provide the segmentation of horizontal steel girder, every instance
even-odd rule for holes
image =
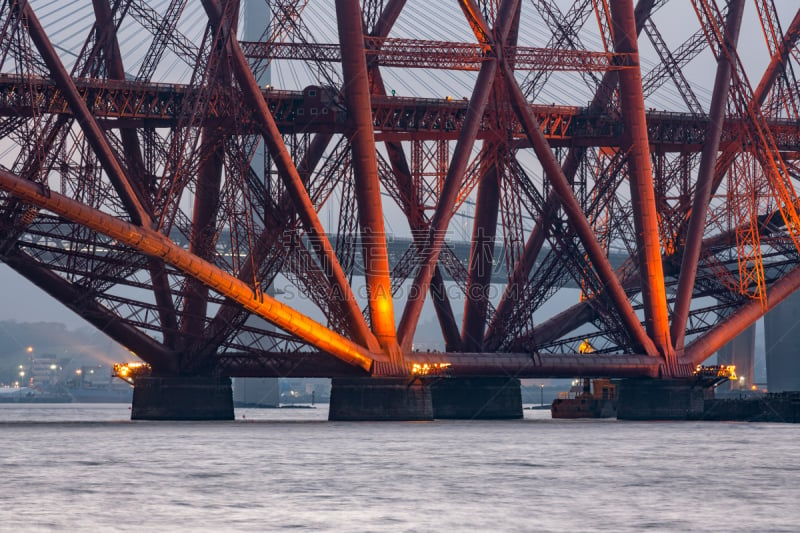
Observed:
[[[661,366],[655,358],[643,355],[561,354],[485,353],[412,352],[405,355],[406,362],[412,365],[445,365],[427,375],[432,376],[444,375],[454,377],[479,376],[494,376],[524,378],[572,378],[576,376],[617,377],[658,377]],[[353,366],[344,364],[324,353],[314,352],[294,352],[290,353],[264,353],[260,355],[228,353],[218,355],[216,370],[219,374],[234,377],[349,377],[368,376],[365,372]]]
[[[177,125],[183,102],[191,90],[185,85],[96,80],[73,80],[76,88],[100,124],[108,128],[173,127]],[[470,102],[459,100],[373,96],[371,102],[376,140],[456,139],[465,119]],[[347,112],[341,101],[327,90],[319,87],[313,97],[309,91],[264,90],[263,95],[281,133],[308,132],[345,133]],[[623,132],[621,123],[614,117],[582,107],[537,104],[530,107],[550,145],[619,146]],[[48,79],[0,74],[0,116],[34,117],[44,113],[72,115],[70,108],[55,84]],[[700,152],[707,139],[709,119],[686,113],[650,111],[646,114],[649,141],[652,147],[667,151]],[[242,98],[231,89],[212,91],[205,119],[207,125],[232,123],[234,116],[244,117]],[[800,128],[793,120],[769,119],[768,123],[780,151],[800,152]],[[739,140],[743,132],[741,121],[729,118],[724,124],[720,142],[722,148]],[[492,134],[492,123],[486,122],[479,127],[478,139]],[[236,123],[243,133],[257,133],[256,123]],[[520,124],[515,124],[511,133],[517,139],[525,139]],[[34,107],[29,96],[32,87],[38,94]]]
[[[381,67],[414,68],[477,71],[490,56],[485,55],[481,45],[477,43],[449,42],[391,38],[365,37],[364,41],[366,58]],[[630,67],[632,59],[629,54],[625,54],[551,48],[515,47],[504,47],[503,54],[521,70],[562,71],[593,71],[622,70]],[[262,42],[240,42],[242,49],[246,57],[254,59],[342,62],[341,48],[338,44]]]

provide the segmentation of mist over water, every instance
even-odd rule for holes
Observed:
[[[552,421],[546,411],[526,411],[521,421],[444,421],[409,423],[327,423],[327,409],[237,410],[236,422],[216,423],[130,422],[128,405],[63,405],[0,405],[0,432],[4,447],[0,459],[0,531],[59,530],[260,531],[282,529],[348,531],[637,531],[642,529],[712,531],[797,531],[800,526],[800,466],[797,461],[799,425],[701,422],[646,423],[605,420]]]

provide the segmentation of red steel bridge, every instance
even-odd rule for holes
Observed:
[[[260,39],[240,41],[238,0],[96,0],[81,2],[0,0],[0,256],[3,262],[146,361],[158,376],[403,376],[443,369],[452,376],[684,376],[800,287],[800,208],[796,188],[800,172],[799,11],[794,2],[768,0],[447,0],[340,0],[325,2],[269,0],[270,20]],[[435,312],[446,349],[435,353],[414,350],[415,333],[426,302]],[[465,218],[472,243],[468,254],[457,254],[451,244],[452,229]],[[387,225],[408,235],[390,264]],[[304,304],[280,296],[290,285]],[[566,304],[563,287],[580,287]]]

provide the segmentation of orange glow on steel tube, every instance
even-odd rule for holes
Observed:
[[[320,324],[303,314],[264,293],[257,293],[245,282],[188,252],[163,235],[153,230],[136,226],[54,192],[45,197],[38,184],[23,179],[11,173],[0,170],[0,188],[23,200],[115,239],[141,252],[156,257],[204,283],[212,289],[235,301],[250,311],[349,364],[370,370],[374,360],[384,361],[386,356],[374,353]]]

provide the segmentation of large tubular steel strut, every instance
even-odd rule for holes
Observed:
[[[225,154],[224,147],[224,132],[219,128],[205,126],[201,129],[200,150],[200,161],[198,170],[189,246],[189,252],[204,260],[213,261],[217,216],[220,205],[220,191]],[[183,316],[181,326],[181,333],[184,337],[201,334],[205,326],[205,321],[208,308],[208,287],[195,278],[187,278],[183,292]],[[212,74],[212,81],[221,85],[230,85],[231,75],[224,62],[209,62],[217,65],[218,72]],[[211,54],[219,54],[220,50],[214,50]]]
[[[147,263],[153,286],[153,290],[162,327],[164,344],[174,349],[179,344],[176,333],[178,329],[176,309],[170,292],[169,281],[164,264],[150,258]],[[93,0],[97,31],[101,40],[104,33],[108,34],[106,38],[105,61],[110,79],[124,81],[126,77],[124,66],[109,0]],[[141,201],[152,218],[152,203],[146,193],[148,186],[146,182],[146,169],[142,159],[140,143],[136,131],[128,128],[121,128],[120,134],[129,169],[129,174],[138,177],[139,181],[133,185],[137,187]]]
[[[752,105],[761,107],[772,89],[788,56],[800,37],[800,9],[799,9],[776,52],[762,75],[760,83],[754,92]],[[558,331],[565,335],[593,319],[595,315],[593,310],[583,301],[569,308],[541,324],[542,332],[542,341],[547,342],[555,339],[554,334]],[[737,150],[741,150],[741,140],[734,142],[730,142],[723,152],[717,157],[717,163],[715,167],[711,195],[715,194],[729,168]],[[637,16],[637,29],[640,21]]]
[[[352,149],[356,196],[361,229],[361,239],[372,329],[380,344],[398,366],[394,371],[407,371],[402,364],[402,355],[397,345],[388,254],[384,224],[377,159],[374,142],[374,135],[368,74],[364,51],[364,37],[362,27],[362,17],[358,0],[338,0],[336,8],[342,56],[342,66],[344,81],[344,94],[351,122],[350,140]]]
[[[90,111],[61,61],[29,3],[25,1],[21,6],[24,16],[28,21],[28,29],[31,37],[55,81],[69,104],[88,141],[119,195],[122,202],[134,222],[143,225],[150,225],[150,217],[134,187],[113,152],[95,118]]]
[[[465,121],[458,139],[437,206],[431,221],[426,244],[422,252],[421,266],[416,275],[398,329],[398,333],[402,348],[407,351],[410,349],[424,301],[424,296],[430,284],[453,209],[483,116],[497,71],[497,59],[492,59],[485,62],[482,66],[474,89]],[[518,0],[504,0],[497,15],[498,42],[502,42],[508,35]],[[487,47],[493,44],[487,41]]]
[[[643,279],[642,288],[646,330],[661,355],[671,363],[675,354],[670,340],[669,319],[659,237],[659,226],[652,171],[643,92],[642,88],[633,0],[611,0],[615,52],[631,54],[635,68],[620,70],[619,76],[622,117],[627,138],[631,144],[628,157],[631,198],[640,271]]]
[[[81,287],[77,287],[18,250],[13,250],[3,257],[3,261],[45,292],[62,303],[100,331],[109,336],[152,366],[154,371],[165,375],[179,373],[178,354],[134,327],[126,323],[117,315],[97,302]]]
[[[763,305],[761,301],[757,299],[751,300],[738,309],[730,316],[715,326],[702,336],[687,345],[684,353],[679,362],[693,367],[699,364],[737,336],[763,316],[800,288],[800,267],[795,267],[767,290],[767,303]]]
[[[676,299],[673,311],[671,333],[675,348],[679,352],[683,349],[686,325],[690,309],[705,227],[707,211],[712,192],[715,166],[717,159],[727,104],[727,99],[732,73],[732,67],[725,54],[719,54],[717,70],[709,115],[709,134],[703,147],[690,217],[682,259]],[[726,21],[726,45],[732,51],[736,49],[745,1],[733,0]]]
[[[380,346],[362,315],[350,286],[311,201],[295,165],[263,97],[259,86],[234,36],[230,35],[228,41],[233,71],[242,91],[244,99],[254,112],[257,123],[266,145],[272,157],[306,231],[316,251],[322,266],[332,285],[346,304],[349,322],[355,336],[373,352]],[[219,25],[222,21],[223,12],[217,0],[203,0],[203,4],[212,23]]]
[[[224,151],[221,133],[212,128],[203,128],[200,148],[202,156],[198,171],[196,190],[189,246],[189,252],[206,261],[211,261],[214,253],[214,240],[222,174]],[[183,319],[181,325],[181,332],[183,336],[200,334],[204,329],[208,300],[208,288],[197,280],[188,278],[184,290]]]
[[[655,345],[642,327],[622,286],[583,212],[581,207],[572,190],[569,181],[557,161],[511,70],[505,62],[501,67],[509,90],[512,105],[546,175],[553,186],[553,190],[567,215],[570,223],[576,231],[597,274],[615,305],[630,337],[637,349],[641,349],[649,355],[659,355]]]
[[[461,341],[462,349],[466,351],[481,351],[483,347],[484,331],[486,324],[487,305],[489,300],[488,289],[493,272],[493,260],[500,198],[499,181],[501,171],[496,163],[490,163],[488,169],[484,172],[478,185],[468,271],[467,293],[465,299]],[[503,146],[492,143],[490,150],[496,150]]]
[[[571,224],[578,235],[597,274],[615,305],[625,325],[627,332],[635,345],[649,355],[658,355],[657,350],[653,342],[648,336],[638,319],[616,274],[597,239],[576,198],[568,181],[551,150],[535,118],[526,104],[525,97],[515,80],[512,71],[506,67],[503,70],[510,89],[512,104],[543,168]]]
[[[406,215],[415,241],[424,238],[423,234],[425,229],[422,211],[415,197],[410,168],[402,144],[397,141],[385,141],[385,147],[402,200],[400,207]],[[439,321],[447,350],[457,350],[460,346],[460,335],[446,290],[441,269],[437,264],[430,283],[431,299]],[[388,0],[370,35],[384,40],[396,21],[406,3],[406,0]],[[378,66],[368,58],[367,63],[371,80],[371,89],[373,95],[386,96],[386,89]]]
[[[493,274],[494,254],[500,198],[500,187],[502,172],[510,172],[509,165],[500,164],[508,160],[506,156],[496,157],[494,162],[484,165],[477,192],[474,221],[468,268],[468,276],[463,318],[461,343],[463,351],[483,351],[491,279]],[[521,7],[518,3],[513,25],[503,46],[510,47],[515,46],[518,42]],[[501,140],[485,141],[484,148],[487,152],[499,154],[503,151],[510,151],[510,147]],[[495,84],[493,97],[496,102],[506,99],[503,84]],[[497,116],[499,123],[509,127],[510,117]],[[503,105],[496,105],[497,113],[502,113]],[[501,131],[496,137],[501,138]]]
[[[158,258],[204,283],[210,288],[238,303],[248,310],[290,333],[350,364],[369,370],[372,366],[373,361],[384,361],[384,355],[373,353],[266,294],[255,290],[251,286],[232,275],[190,253],[160,233],[148,228],[139,227],[87,206],[55,192],[45,195],[38,184],[20,178],[4,170],[0,170],[0,188],[22,200],[54,213],[119,241],[144,254]]]
[[[508,285],[502,296],[487,332],[487,339],[492,341],[490,348],[495,348],[499,340],[495,335],[497,331],[502,329],[503,323],[512,311],[514,306],[513,297],[518,287],[525,284],[546,239],[547,226],[559,207],[558,196],[551,192],[545,201],[544,206],[526,243],[521,257],[515,266]],[[607,71],[603,76],[592,100],[589,105],[589,109],[605,109],[612,100],[614,89],[618,82],[618,71]],[[585,148],[577,147],[570,147],[562,167],[565,177],[572,182],[585,152]],[[639,0],[635,10],[637,36],[641,31],[650,13],[656,0]]]

